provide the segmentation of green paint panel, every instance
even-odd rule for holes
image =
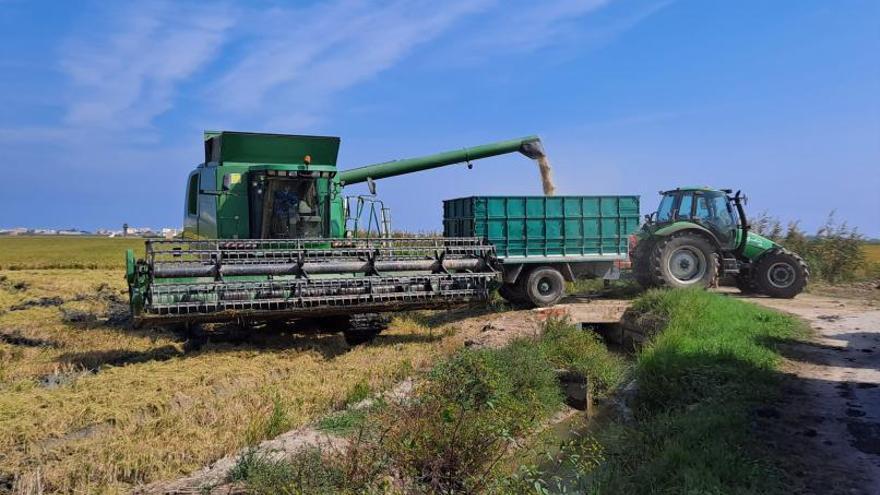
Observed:
[[[302,164],[306,155],[311,156],[311,164],[336,166],[340,139],[336,137],[269,134],[224,131],[210,136],[206,135],[206,162],[237,162],[257,164]]]
[[[495,245],[500,258],[528,256],[540,257],[553,256],[567,256],[626,255],[628,247],[628,236],[639,228],[639,198],[635,196],[506,196],[461,198],[444,201],[444,235],[448,237],[482,237]]]

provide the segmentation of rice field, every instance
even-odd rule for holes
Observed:
[[[865,255],[865,259],[870,262],[875,263],[880,263],[880,243],[872,243],[870,244],[865,244],[863,248]]]
[[[131,248],[140,256],[144,252],[144,241],[140,238],[115,238],[86,236],[82,237],[48,236],[0,236],[0,270],[45,269],[67,268],[72,269],[107,269],[124,268],[124,254],[126,249]]]
[[[0,402],[0,487],[17,490],[40,485],[46,493],[128,493],[135,485],[184,475],[229,453],[278,433],[310,422],[345,403],[352,391],[383,389],[462,345],[453,327],[431,327],[416,315],[399,317],[373,344],[350,348],[338,333],[315,334],[284,326],[256,328],[245,337],[196,339],[169,329],[132,329],[124,322],[127,296],[121,265],[123,249],[142,246],[140,240],[60,238],[0,238]],[[47,268],[73,265],[99,267],[94,269]]]

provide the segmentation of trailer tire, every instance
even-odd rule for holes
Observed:
[[[802,292],[809,280],[809,270],[803,259],[795,253],[782,248],[777,248],[766,253],[758,260],[754,267],[754,280],[761,293],[776,298],[790,299]]]
[[[540,266],[531,270],[525,278],[523,286],[523,292],[529,302],[538,307],[546,307],[554,305],[563,297],[565,290],[565,280],[561,273],[555,268],[548,266]]]

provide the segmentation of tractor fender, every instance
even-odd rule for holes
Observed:
[[[702,235],[705,237],[718,249],[719,253],[723,251],[721,244],[712,232],[701,225],[691,222],[680,221],[668,226],[660,228],[654,232],[654,235],[658,237],[667,237],[682,232],[689,231],[693,231]]]

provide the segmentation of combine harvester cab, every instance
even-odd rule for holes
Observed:
[[[137,325],[236,321],[240,323],[307,318],[347,317],[352,340],[362,341],[380,331],[377,314],[393,311],[448,307],[487,300],[498,279],[499,268],[493,246],[480,238],[389,238],[387,228],[381,238],[355,238],[347,229],[345,186],[375,180],[517,151],[533,159],[544,155],[537,137],[522,138],[422,157],[382,163],[336,173],[339,138],[229,132],[205,133],[205,160],[188,177],[184,210],[184,240],[147,240],[143,260],[129,250],[126,262],[132,314]]]

